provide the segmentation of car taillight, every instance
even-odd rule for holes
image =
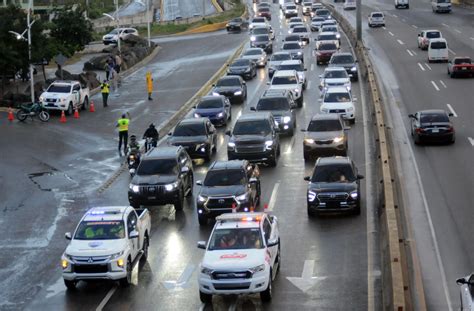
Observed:
[[[453,126],[449,126],[447,129],[448,132],[454,132],[454,127]]]
[[[422,128],[418,128],[414,131],[416,131],[416,133],[423,133],[426,131]]]

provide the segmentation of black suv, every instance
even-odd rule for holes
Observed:
[[[232,212],[233,207],[235,211],[248,212],[260,204],[260,188],[259,169],[256,164],[251,164],[245,160],[234,160],[232,161],[216,161],[209,167],[204,181],[197,181],[196,185],[201,186],[196,202],[199,224],[203,225],[207,224],[208,219],[224,213]]]
[[[358,81],[358,75],[357,62],[351,53],[347,52],[339,52],[332,55],[330,60],[328,64],[329,67],[341,67],[345,68],[347,73],[348,73],[351,78],[351,81]]]
[[[129,186],[128,196],[131,207],[138,208],[142,205],[156,205],[173,204],[176,210],[182,210],[184,205],[184,196],[191,196],[193,191],[193,168],[191,159],[183,147],[168,146],[164,147],[153,148],[142,157],[136,173]]]
[[[216,129],[208,118],[195,118],[191,119],[184,119],[179,122],[174,129],[174,131],[169,133],[169,137],[167,141],[168,145],[179,146],[183,146],[191,157],[196,158],[204,158],[207,162],[212,158],[212,153],[216,151],[217,145],[217,138]]]
[[[278,156],[280,153],[279,131],[278,126],[272,114],[268,112],[256,112],[254,113],[241,115],[234,125],[233,131],[226,131],[226,134],[230,136],[227,146],[227,150],[228,160],[239,159],[245,159],[254,162],[265,163],[273,167],[277,165]]]
[[[309,181],[307,193],[307,209],[308,215],[315,215],[326,212],[331,213],[348,211],[357,215],[360,214],[360,180],[365,177],[358,174],[357,169],[351,159],[347,157],[322,157],[317,160],[311,176],[307,176],[303,179]]]
[[[271,112],[275,120],[278,125],[280,132],[288,134],[292,136],[296,127],[296,118],[295,111],[292,109],[297,105],[292,98],[291,92],[287,90],[267,90],[259,100],[256,107],[251,107],[251,111],[267,111]]]

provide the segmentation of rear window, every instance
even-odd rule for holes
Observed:
[[[343,130],[341,123],[339,120],[313,120],[309,123],[307,131],[312,132],[316,132],[335,131],[339,131]]]
[[[262,7],[257,10],[260,12],[269,12],[270,11],[269,8],[265,7]]]
[[[449,122],[449,118],[447,115],[439,114],[421,114],[421,118],[420,122],[423,124],[437,123],[440,122]]]
[[[430,44],[430,48],[433,49],[446,49],[447,47],[446,43],[444,42],[431,42]]]
[[[290,55],[288,54],[275,54],[271,57],[270,61],[279,61],[290,60],[292,59]]]
[[[431,39],[432,38],[440,38],[441,36],[439,32],[427,32],[426,35],[426,37]]]
[[[301,45],[300,47],[299,43],[286,43],[283,45],[283,49],[286,50],[290,50],[301,49]]]
[[[290,110],[290,106],[287,98],[282,97],[280,98],[276,97],[272,98],[261,98],[258,103],[256,107],[258,111],[281,110],[287,111]]]
[[[457,64],[471,64],[471,59],[467,58],[458,58],[454,60],[454,63]]]
[[[383,14],[381,13],[376,13],[372,14],[372,17],[377,18],[382,18],[383,16]]]

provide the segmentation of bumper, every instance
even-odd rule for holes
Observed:
[[[345,156],[347,155],[347,151],[346,147],[344,143],[336,144],[330,144],[324,145],[326,144],[320,145],[316,143],[312,144],[303,144],[303,149],[305,154],[308,154],[314,156],[332,156],[334,155]]]
[[[127,274],[125,270],[122,272],[118,272],[96,273],[76,273],[72,272],[72,273],[63,272],[63,278],[66,280],[72,281],[87,280],[119,280],[125,278]]]
[[[172,204],[179,199],[179,191],[176,189],[165,194],[157,195],[152,196],[152,195],[147,196],[142,194],[129,191],[128,194],[129,202],[131,206],[143,205],[148,206],[159,205]]]
[[[351,212],[357,209],[357,201],[337,202],[318,202],[317,200],[314,202],[307,202],[308,209],[319,212],[320,213],[340,213]]]
[[[323,55],[319,56],[316,56],[316,58],[317,62],[322,63],[328,63],[331,58],[332,55]]]
[[[238,294],[245,294],[258,293],[264,291],[268,286],[269,279],[268,272],[264,271],[257,274],[259,275],[248,279],[220,280],[214,280],[207,276],[200,274],[198,281],[200,291],[207,294],[221,294],[225,295]]]
[[[237,159],[240,160],[247,160],[251,162],[257,163],[266,162],[274,158],[274,152],[273,150],[274,149],[262,152],[242,153],[237,152],[228,150],[227,153],[229,162],[231,160]]]
[[[225,207],[221,208],[214,208],[210,209],[205,206],[204,203],[197,202],[196,205],[198,214],[206,216],[208,218],[215,218],[215,217],[225,213],[233,213],[232,208]],[[236,212],[248,212],[250,211],[251,205],[249,201],[245,201],[247,202],[243,202],[236,206]]]
[[[47,102],[43,102],[41,103],[44,108],[50,110],[59,110],[66,111],[68,108],[68,106],[66,102],[61,103],[55,102],[56,103]]]
[[[419,134],[419,139],[421,142],[428,143],[448,143],[453,141],[455,133],[443,133],[443,134],[435,135],[434,134],[428,135]]]
[[[279,131],[280,129],[280,134],[291,134],[289,133],[294,132],[294,123],[290,122],[291,123],[278,123]]]
[[[384,26],[385,24],[384,22],[380,21],[373,21],[368,23],[372,26]]]

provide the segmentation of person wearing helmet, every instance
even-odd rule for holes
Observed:
[[[145,152],[152,148],[150,147],[155,147],[157,146],[157,142],[159,138],[159,134],[153,123],[148,127],[143,136],[143,139],[146,139],[145,148]]]

